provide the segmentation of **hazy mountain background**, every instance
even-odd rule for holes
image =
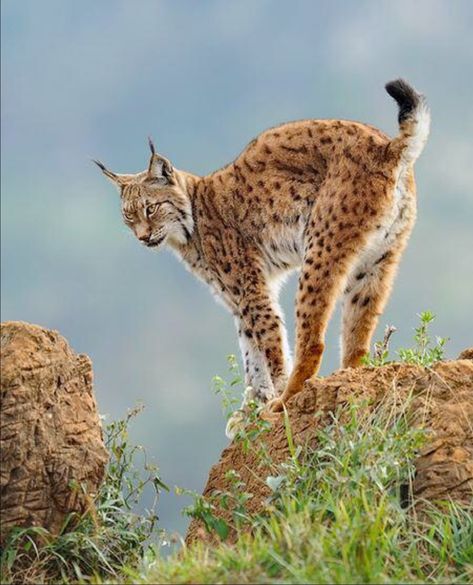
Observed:
[[[369,122],[390,133],[396,133],[396,107],[382,88],[387,79],[404,76],[428,95],[433,117],[431,138],[417,166],[419,217],[389,304],[378,329],[378,338],[387,322],[398,326],[394,347],[410,343],[417,312],[429,308],[439,316],[434,331],[451,338],[447,354],[452,357],[472,342],[473,302],[473,95],[473,1],[389,1],[233,0],[127,0],[2,0],[2,319],[26,320],[59,330],[78,351],[89,353],[94,363],[97,396],[101,412],[117,418],[139,400],[147,405],[132,434],[155,457],[168,484],[201,490],[210,467],[226,443],[219,400],[211,391],[212,376],[226,373],[226,354],[238,352],[232,319],[170,253],[153,253],[141,248],[121,222],[118,195],[89,161],[97,156],[118,172],[142,170],[148,161],[147,136],[152,133],[159,150],[179,167],[202,175],[230,161],[259,131],[287,120],[311,117],[346,118]],[[185,501],[172,494],[163,496],[160,507],[162,526],[183,531],[186,523],[179,513]],[[338,364],[338,318],[330,326],[322,374],[330,373]],[[292,337],[294,277],[282,293]]]

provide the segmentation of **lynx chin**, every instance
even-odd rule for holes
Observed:
[[[430,114],[424,98],[402,79],[387,83],[386,89],[399,105],[399,134],[393,139],[371,125],[343,120],[306,120],[287,123],[265,131],[252,141],[234,161],[223,168],[203,177],[176,169],[167,158],[157,153],[150,139],[151,156],[147,170],[134,174],[116,174],[97,161],[102,172],[119,188],[123,220],[143,245],[153,250],[168,245],[193,273],[207,284],[234,316],[245,370],[245,381],[248,388],[243,404],[250,398],[266,403],[265,416],[270,419],[282,411],[284,403],[301,390],[305,380],[317,374],[323,353],[326,328],[338,296],[342,298],[341,366],[346,368],[359,366],[361,358],[369,351],[371,337],[389,295],[397,267],[415,221],[416,199],[413,165],[423,149],[429,133]],[[301,268],[296,303],[296,336],[294,366],[291,357],[278,296],[280,285],[289,271]],[[231,436],[238,425],[238,413],[229,422],[226,433]]]

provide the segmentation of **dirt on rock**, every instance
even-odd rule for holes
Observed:
[[[458,360],[440,362],[429,368],[403,364],[392,364],[375,368],[362,368],[341,370],[328,377],[307,381],[302,392],[288,402],[287,409],[295,445],[310,445],[317,449],[317,433],[329,423],[334,412],[349,413],[342,408],[355,400],[360,407],[371,411],[387,400],[395,412],[402,412],[408,404],[407,418],[412,426],[428,429],[427,441],[415,462],[416,470],[411,496],[414,503],[450,499],[467,504],[472,502],[473,492],[473,348],[463,351]],[[254,495],[247,503],[248,512],[260,512],[270,492],[264,481],[268,471],[263,468],[254,451],[245,449],[241,442],[235,441],[224,450],[218,463],[212,467],[204,492],[204,496],[210,496],[219,490],[226,491],[232,489],[226,472],[234,470],[239,474],[247,492]],[[281,417],[263,437],[273,463],[283,462],[289,456],[285,425]],[[192,520],[186,538],[187,545],[197,541],[213,542],[216,538],[206,531],[200,521]],[[216,514],[230,521],[231,511],[217,509]]]
[[[1,325],[1,418],[0,503],[2,516],[0,540],[2,544],[13,526],[23,527],[42,526],[55,534],[59,531],[67,514],[73,511],[82,513],[87,509],[103,478],[108,455],[103,442],[101,426],[93,391],[92,363],[87,356],[73,352],[64,338],[54,331],[22,322],[7,322]]]

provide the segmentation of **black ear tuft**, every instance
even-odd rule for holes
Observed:
[[[148,137],[148,141],[149,145],[152,155],[156,155],[155,146],[151,137]]]
[[[95,159],[92,159],[92,163],[93,161],[104,173],[107,170],[105,166],[99,161]]]

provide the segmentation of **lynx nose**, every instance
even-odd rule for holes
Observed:
[[[133,226],[133,228],[136,238],[141,242],[147,244],[149,241],[151,234],[151,230],[148,225],[147,225],[142,222],[139,223]]]

